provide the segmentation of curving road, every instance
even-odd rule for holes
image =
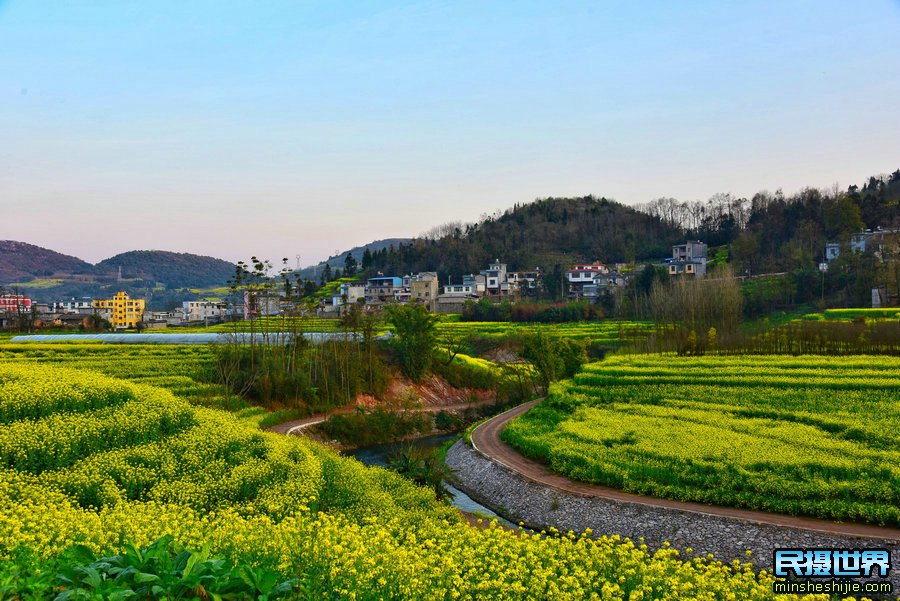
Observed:
[[[732,518],[770,525],[788,527],[826,533],[875,539],[900,540],[900,529],[863,525],[840,523],[812,518],[798,517],[747,510],[662,499],[627,493],[620,490],[576,481],[552,472],[542,464],[526,457],[501,440],[500,433],[511,420],[526,412],[544,399],[540,399],[517,406],[478,425],[471,433],[472,445],[476,452],[534,482],[572,494],[600,498],[649,506]]]
[[[299,435],[302,431],[310,426],[322,423],[330,416],[341,413],[351,413],[357,410],[354,406],[340,408],[324,413],[271,426],[268,430],[272,432],[289,435]],[[447,405],[431,405],[409,409],[404,411],[422,413],[438,413],[442,411],[457,411],[486,406],[496,402],[492,399],[486,399],[482,401],[459,403]]]

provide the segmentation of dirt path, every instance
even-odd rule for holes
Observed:
[[[596,497],[660,508],[667,508],[697,513],[735,518],[763,524],[788,527],[849,536],[894,540],[900,540],[900,529],[874,526],[839,523],[819,519],[789,516],[755,511],[669,500],[637,495],[606,487],[578,482],[552,472],[539,462],[527,458],[500,439],[500,433],[511,420],[526,412],[544,399],[539,399],[519,406],[491,418],[474,429],[471,434],[472,445],[477,452],[528,479],[539,484],[577,495]]]
[[[338,408],[328,412],[301,419],[288,421],[271,427],[268,430],[272,432],[289,435],[300,435],[303,430],[313,425],[323,423],[329,416],[342,413],[351,413],[355,411],[355,406]],[[406,411],[422,413],[426,412],[435,414],[445,410],[452,411],[464,410],[471,408],[478,408],[490,405],[494,403],[494,399],[485,399],[480,401],[474,402],[459,403],[447,405],[432,405],[410,409]]]

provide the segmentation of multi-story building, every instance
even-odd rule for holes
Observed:
[[[103,317],[108,320],[113,327],[117,329],[123,329],[135,327],[142,322],[145,308],[145,301],[142,299],[131,299],[125,291],[120,291],[111,299],[102,299],[93,301],[93,309]]]
[[[523,294],[527,292],[535,291],[540,287],[541,277],[541,272],[539,268],[535,268],[535,270],[531,271],[507,272],[507,280],[509,284],[511,294]]]
[[[360,299],[365,299],[366,291],[366,284],[359,282],[345,282],[340,284],[338,294],[333,296],[332,303],[335,306],[346,304],[350,305],[359,303]]]
[[[577,283],[584,283],[591,282],[596,274],[609,272],[608,266],[598,261],[588,264],[576,264],[570,269],[566,271],[566,279],[570,284]]]
[[[485,278],[481,275],[467,275],[462,277],[461,283],[448,283],[443,288],[442,297],[448,296],[476,298],[484,293],[486,289]]]
[[[94,312],[93,299],[89,297],[83,297],[81,298],[72,298],[66,301],[54,302],[51,307],[51,312],[67,314],[73,313],[80,314],[91,314]]]
[[[7,294],[5,295],[0,295],[0,313],[9,314],[18,314],[31,312],[32,300],[24,295],[14,294]]]
[[[439,291],[438,275],[434,272],[420,272],[411,278],[410,285],[410,301],[424,304],[430,310],[434,312]]]
[[[186,301],[182,303],[181,320],[187,322],[208,322],[212,321],[216,322],[224,319],[228,313],[228,308],[226,303],[215,301]]]
[[[687,241],[686,243],[673,246],[673,255],[668,265],[668,271],[670,275],[688,274],[698,277],[702,277],[706,274],[707,252],[707,245],[699,241]]]
[[[374,305],[395,302],[397,294],[403,290],[402,278],[393,276],[378,276],[367,280],[365,291],[366,304]]]
[[[245,290],[243,294],[242,306],[236,307],[231,311],[226,308],[226,315],[237,314],[243,314],[243,319],[246,320],[257,317],[274,316],[280,314],[281,310],[281,298],[277,293],[261,292],[252,292]]]
[[[463,276],[461,282],[457,283],[452,283],[448,280],[447,284],[443,286],[442,293],[438,296],[437,303],[435,303],[435,311],[442,313],[460,313],[465,303],[470,300],[476,300],[485,293],[485,276],[480,275],[469,275]]]
[[[584,295],[584,287],[590,285],[594,285],[594,278],[599,274],[609,273],[606,265],[598,261],[588,264],[577,264],[565,272],[566,280],[570,295],[577,298]]]
[[[490,264],[486,270],[482,270],[479,274],[485,278],[485,292],[489,295],[507,295],[511,292],[507,276],[507,265],[497,260]]]

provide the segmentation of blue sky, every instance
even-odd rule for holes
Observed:
[[[665,196],[694,201],[722,191],[748,196],[761,189],[843,186],[900,166],[900,1],[855,2],[820,0],[641,2],[215,2],[39,1],[0,1],[0,239],[20,239],[95,261],[135,247],[178,250],[236,259],[302,255],[304,264],[375,238],[414,235],[448,220],[474,221],[481,215],[541,196],[598,194],[631,204]]]

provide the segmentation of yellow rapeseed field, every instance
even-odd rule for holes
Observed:
[[[26,550],[48,558],[77,543],[98,551],[117,550],[130,543],[141,547],[167,534],[191,548],[209,547],[233,559],[270,566],[299,579],[303,597],[341,599],[772,599],[771,577],[744,564],[724,564],[703,558],[689,558],[671,548],[650,552],[643,545],[615,537],[551,533],[545,536],[509,532],[495,526],[480,529],[467,526],[454,510],[433,500],[432,493],[382,469],[370,469],[311,442],[262,432],[221,411],[195,407],[166,390],[118,380],[91,372],[14,362],[0,365],[0,413],[4,427],[0,439],[0,559],[10,561]]]

